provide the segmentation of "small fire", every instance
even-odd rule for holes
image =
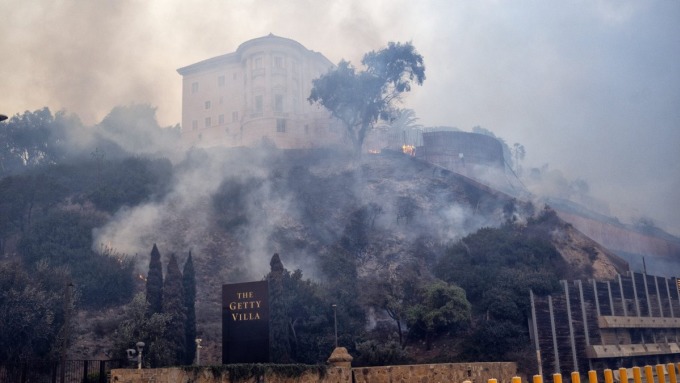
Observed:
[[[402,149],[403,153],[407,154],[411,156],[415,156],[415,146],[411,145],[402,145]]]

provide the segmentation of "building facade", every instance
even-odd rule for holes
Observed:
[[[329,60],[320,53],[309,50],[296,41],[271,34],[244,42],[234,52],[201,61],[176,70],[182,77],[182,137],[185,147],[199,147],[222,146],[227,147],[269,145],[281,148],[304,148],[319,147],[337,144],[342,140],[343,132],[337,123],[323,107],[307,102],[312,86],[312,80],[321,76],[334,66]]]
[[[680,299],[677,279],[632,272],[610,281],[562,281],[562,291],[548,296],[531,295],[532,320],[530,326],[532,336],[543,374],[561,373],[567,374],[573,371],[583,371],[594,369],[627,367],[680,362]]]
[[[439,131],[422,132],[422,146],[416,147],[416,157],[462,174],[466,174],[469,167],[480,165],[491,168],[504,169],[503,147],[496,138],[481,134],[458,131]]]

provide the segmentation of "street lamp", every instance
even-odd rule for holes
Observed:
[[[196,365],[200,365],[200,349],[204,347],[201,346],[202,339],[201,338],[197,338],[195,339],[196,347]]]
[[[335,348],[339,347],[338,346],[338,340],[337,321],[337,309],[336,311],[337,306],[336,304],[332,304],[332,307],[334,311],[334,320],[335,338]]]
[[[138,369],[140,369],[141,371],[142,365],[142,352],[145,345],[145,343],[140,341],[136,343],[137,352],[138,360]]]
[[[72,311],[73,306],[72,299],[72,290],[74,286],[72,282],[68,280],[65,290],[64,309],[63,339],[60,359],[61,365],[61,374],[60,372],[61,381],[63,382],[65,378],[65,370],[67,355],[67,351],[69,343]],[[0,115],[1,118],[4,115]]]

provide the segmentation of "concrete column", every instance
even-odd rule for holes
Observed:
[[[624,316],[628,316],[627,307],[626,297],[625,297],[623,288],[622,283],[621,275],[617,274],[619,286],[620,293],[622,302],[623,312]]]
[[[548,298],[550,318],[551,324],[552,336],[554,352],[555,366],[554,364],[555,371],[560,371],[559,354],[557,344],[556,327],[552,300],[552,296],[549,295]]]
[[[671,297],[669,285],[669,279],[664,277],[664,283],[666,287],[666,289],[669,305],[670,313],[671,317],[675,317],[673,307],[672,297]]]
[[[641,317],[638,298],[636,285],[635,280],[635,273],[631,271],[631,278],[633,289],[634,295],[634,299],[636,310],[637,317]]]
[[[573,359],[574,371],[578,371],[579,370],[577,358],[575,342],[573,325],[572,320],[571,305],[570,300],[569,289],[568,284],[566,280],[561,280],[564,288],[566,300],[568,320],[569,326],[570,339],[572,355]]]

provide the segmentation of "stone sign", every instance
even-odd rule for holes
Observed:
[[[262,281],[223,285],[222,294],[223,309],[222,320],[222,364],[245,363],[264,363],[269,362],[269,318],[268,281]]]

